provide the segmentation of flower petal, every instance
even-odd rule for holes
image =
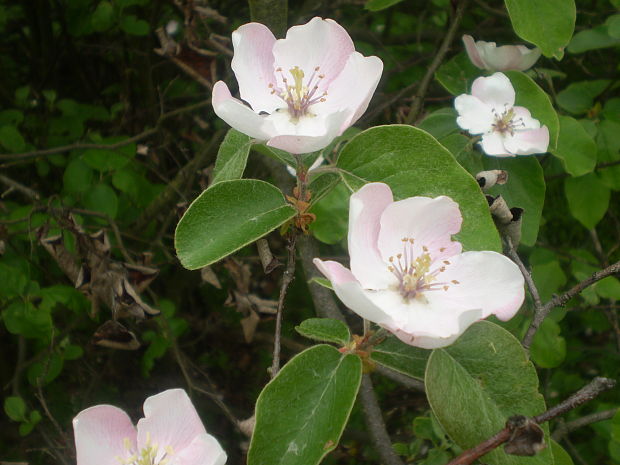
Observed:
[[[519,106],[512,107],[516,117],[512,119],[517,123],[517,129],[535,129],[540,128],[540,122],[536,119],[531,117],[531,113],[527,108]]]
[[[481,69],[488,69],[485,64],[482,60],[478,51],[477,45],[474,41],[473,37],[469,35],[463,35],[462,38],[468,55],[471,62],[477,67]]]
[[[344,68],[337,78],[330,84],[328,95],[325,97],[326,101],[318,103],[311,108],[318,113],[332,112],[347,109],[350,113],[340,130],[343,130],[355,123],[366,110],[378,84],[383,70],[383,62],[376,56],[365,57],[358,52],[354,52],[349,57]]]
[[[285,106],[284,101],[270,91],[269,84],[276,84],[274,69],[274,57],[272,52],[276,39],[267,27],[259,23],[248,23],[235,30],[232,35],[234,54],[231,64],[239,85],[239,92],[242,99],[248,102],[256,113],[263,111],[271,113],[277,108]]]
[[[325,76],[321,81],[320,87],[321,91],[326,88],[332,80],[338,76],[344,67],[350,54],[354,52],[354,45],[346,30],[333,20],[316,17],[304,25],[291,27],[286,34],[286,38],[277,40],[273,48],[273,53],[275,57],[275,67],[282,67],[283,73],[288,74],[289,70],[297,66],[303,70],[308,80],[316,67],[320,66],[319,73]]]
[[[384,210],[380,219],[380,230],[378,238],[378,247],[385,264],[392,257],[402,253],[406,257],[409,252],[414,259],[422,255],[424,246],[428,251],[434,261],[460,253],[461,249],[461,243],[451,240],[451,236],[459,232],[462,224],[462,218],[458,204],[448,197],[441,196],[436,198],[420,197],[412,197],[389,204]],[[413,245],[404,245],[403,238],[414,238]]]
[[[507,320],[513,317],[519,309],[524,299],[524,279],[516,264],[503,255],[490,251],[471,251],[450,258],[451,264],[446,267],[445,272],[439,274],[438,279],[450,287],[446,290],[425,292],[424,296],[428,299],[430,306],[437,308],[449,308],[459,311],[475,308],[481,309],[483,319],[492,314],[503,320]]]
[[[336,112],[323,117],[302,117],[297,124],[290,123],[290,119],[288,114],[278,115],[271,115],[266,118],[274,123],[277,127],[275,131],[278,135],[270,139],[267,143],[267,145],[296,154],[309,153],[325,148],[333,139],[341,134],[341,127],[347,116],[347,112]]]
[[[161,449],[171,446],[175,453],[179,453],[189,446],[195,437],[207,433],[191,401],[183,389],[170,389],[150,397],[145,400],[143,407],[145,417],[139,420],[137,427],[138,433],[138,444],[141,449],[146,445],[148,435],[153,443],[157,443]]]
[[[363,318],[378,324],[393,324],[389,315],[381,308],[376,305],[369,297],[375,293],[393,292],[391,291],[367,291],[363,289],[361,284],[355,278],[351,272],[339,263],[334,261],[324,261],[316,258],[312,261],[317,267],[331,282],[336,294],[343,303],[351,310]]]
[[[472,85],[472,90],[471,94],[495,109],[495,111],[501,114],[509,107],[513,107],[515,100],[515,91],[508,77],[502,73],[497,72],[488,77],[480,77],[475,80]]]
[[[492,107],[483,102],[478,98],[467,94],[463,94],[456,97],[454,104],[456,109],[459,114],[457,118],[457,123],[461,128],[466,130],[472,134],[482,134],[491,130],[495,120],[495,118]]]
[[[135,449],[136,443],[136,431],[129,417],[122,409],[109,405],[98,405],[81,411],[73,420],[73,425],[77,457],[77,465],[110,465],[118,463],[118,458],[125,458],[131,453],[125,446],[126,438]]]
[[[547,152],[549,143],[549,132],[547,127],[543,125],[543,127],[536,129],[516,131],[513,135],[506,135],[504,142],[504,146],[512,153],[518,155],[525,155],[538,154]]]
[[[227,459],[227,455],[217,440],[211,435],[204,433],[194,438],[190,444],[177,454],[175,453],[172,457],[177,463],[185,465],[223,465]]]
[[[518,48],[521,53],[521,58],[519,66],[515,69],[522,71],[526,70],[532,67],[541,56],[541,50],[538,48],[530,49],[522,45],[519,45]]]
[[[500,157],[511,157],[515,155],[507,150],[504,146],[504,136],[497,132],[491,132],[483,135],[480,144],[484,152],[488,155]]]
[[[381,256],[378,246],[381,214],[393,201],[391,189],[386,183],[370,183],[365,185],[350,197],[349,212],[348,249],[349,250],[351,271],[365,289],[386,289],[394,280]]]
[[[270,138],[274,131],[270,124],[265,118],[254,111],[237,99],[233,98],[226,84],[222,81],[218,81],[214,86],[212,96],[212,102],[215,113],[228,124],[239,131],[251,137],[261,140],[266,140]]]

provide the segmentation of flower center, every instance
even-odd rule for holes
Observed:
[[[325,76],[319,73],[320,67],[315,67],[312,74],[306,83],[304,83],[305,72],[297,66],[294,66],[289,72],[293,82],[291,83],[284,73],[282,67],[277,67],[276,72],[280,73],[283,88],[273,83],[268,84],[272,94],[277,94],[287,105],[289,113],[293,122],[297,122],[300,117],[308,115],[314,116],[309,112],[309,107],[320,102],[324,102],[327,95],[326,91],[316,95],[321,81]]]
[[[427,246],[422,247],[422,254],[418,256],[414,256],[414,238],[406,238],[401,239],[403,246],[403,252],[389,258],[388,270],[398,279],[397,289],[406,301],[415,298],[421,298],[424,291],[441,290],[447,291],[450,287],[450,283],[437,281],[439,274],[444,272],[446,268],[451,263],[447,260],[443,260],[442,265],[431,271],[432,259]],[[455,285],[460,284],[456,279],[450,282]],[[443,252],[446,248],[441,248],[439,252]]]
[[[160,454],[160,449],[158,443],[152,443],[151,440],[150,433],[147,432],[146,437],[146,444],[140,451],[136,451],[129,438],[124,438],[124,446],[129,455],[125,458],[117,457],[117,459],[121,465],[166,465],[174,453],[172,446],[167,446],[161,449],[164,453]]]
[[[498,132],[502,135],[506,135],[508,132],[510,135],[514,135],[515,131],[525,126],[522,118],[515,119],[516,115],[513,108],[506,108],[500,115],[494,108],[493,111],[495,117],[495,121],[492,125],[494,131]]]

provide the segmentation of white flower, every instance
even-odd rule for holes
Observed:
[[[383,64],[377,56],[365,57],[355,51],[353,42],[347,32],[333,20],[316,17],[306,24],[289,28],[285,39],[276,40],[267,27],[258,23],[250,23],[242,26],[232,34],[234,53],[232,68],[238,81],[240,97],[250,106],[232,97],[227,85],[221,81],[216,83],[213,90],[212,101],[216,114],[234,128],[256,139],[267,141],[267,145],[294,153],[309,153],[326,147],[332,140],[357,121],[366,109],[381,76]]]
[[[430,349],[449,345],[473,323],[492,314],[503,320],[508,320],[518,311],[524,299],[524,279],[517,266],[503,255],[490,251],[476,251],[461,253],[461,243],[451,240],[451,236],[460,230],[462,219],[457,203],[445,196],[435,198],[413,197],[394,202],[389,185],[381,183],[369,183],[351,196],[348,241],[351,271],[338,262],[313,259],[316,266],[330,280],[337,295],[345,305],[362,317],[376,323],[392,332],[407,344]]]
[[[549,132],[546,126],[541,127],[539,121],[531,117],[529,110],[519,106],[514,106],[515,98],[515,91],[509,79],[503,74],[498,72],[488,77],[480,77],[473,82],[471,95],[463,94],[455,98],[455,107],[458,113],[457,124],[470,133],[482,135],[481,145],[486,154],[496,156],[506,156],[527,155],[546,152],[549,144]]]
[[[475,41],[471,35],[464,35],[462,39],[465,45],[467,53],[472,63],[478,68],[493,71],[503,71],[514,70],[523,71],[528,69],[533,66],[540,56],[541,52],[539,48],[530,49],[522,45],[514,45],[496,46],[496,42]]]

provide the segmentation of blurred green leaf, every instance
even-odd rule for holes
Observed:
[[[600,79],[598,80],[584,81],[572,83],[557,94],[557,104],[563,109],[571,113],[576,114],[586,113],[594,104],[594,99],[606,89],[610,82],[609,80]]]
[[[461,52],[441,65],[435,73],[435,78],[447,91],[456,96],[465,93],[469,93],[472,81],[479,76],[483,72],[472,64],[466,52]]]
[[[67,166],[63,175],[63,184],[65,191],[71,194],[77,194],[85,192],[90,188],[94,177],[93,171],[89,165],[84,162],[81,158],[74,158]]]
[[[21,397],[17,396],[11,396],[4,399],[4,410],[7,415],[11,420],[16,421],[21,421],[25,420],[26,410],[26,405],[24,401]]]
[[[578,121],[571,117],[563,115],[559,117],[560,123],[560,130],[557,148],[550,150],[552,154],[561,159],[566,170],[571,176],[577,177],[592,172],[596,166],[597,156],[597,147],[595,142]]]
[[[128,34],[136,36],[144,36],[149,34],[150,28],[148,22],[144,20],[138,18],[134,15],[131,14],[122,16],[120,25],[122,30]]]
[[[94,30],[98,32],[103,32],[109,29],[112,25],[114,21],[114,9],[112,5],[109,1],[104,0],[99,3],[93,14],[91,18],[91,23]]]
[[[107,215],[113,219],[116,217],[118,209],[118,199],[116,194],[112,188],[106,184],[102,183],[96,185],[89,190],[84,197],[84,204],[87,209],[93,210]]]
[[[620,39],[610,36],[608,26],[602,25],[594,28],[580,31],[575,34],[567,48],[570,53],[577,54],[592,50],[615,46],[620,44]]]
[[[365,5],[365,9],[372,11],[378,11],[382,10],[399,3],[404,0],[368,0]]]
[[[592,173],[580,177],[564,179],[564,189],[570,212],[582,225],[588,229],[593,229],[596,225],[603,217],[607,211],[610,199],[610,190],[599,179],[596,174]]]
[[[18,129],[14,126],[10,125],[6,125],[1,127],[0,128],[0,144],[9,151],[14,153],[23,151],[25,148],[25,141]]]
[[[566,357],[566,340],[561,335],[561,330],[559,325],[552,318],[546,318],[543,322],[533,338],[530,350],[530,354],[533,361],[541,368],[554,368],[560,366]]]
[[[329,244],[335,244],[346,238],[348,229],[348,214],[349,200],[351,193],[341,181],[326,195],[313,205],[310,212],[316,214],[316,220],[310,225],[309,229],[316,238],[320,241]]]

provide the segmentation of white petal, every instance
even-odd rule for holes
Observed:
[[[227,455],[217,440],[211,435],[204,433],[194,438],[192,442],[179,453],[174,453],[171,458],[174,459],[172,463],[176,463],[184,465],[223,465],[227,459]]]
[[[488,77],[480,77],[475,80],[472,85],[472,95],[494,108],[500,114],[514,105],[515,97],[515,91],[509,79],[502,73],[497,72]]]
[[[331,143],[333,139],[341,134],[341,127],[347,116],[347,112],[338,112],[325,116],[322,115],[301,117],[297,124],[291,123],[287,113],[283,119],[278,116],[274,119],[275,114],[265,117],[269,120],[274,122],[277,126],[274,131],[275,135],[266,144],[295,154],[310,153],[324,148]]]
[[[380,324],[392,323],[390,317],[384,310],[373,303],[369,296],[379,293],[392,292],[390,291],[365,291],[352,273],[338,262],[330,261],[325,261],[315,258],[313,261],[319,270],[330,280],[336,294],[345,305],[361,317],[370,321]]]
[[[543,128],[527,130],[515,131],[514,135],[508,134],[505,138],[504,145],[512,154],[519,155],[525,155],[538,154],[547,152],[549,141],[549,132],[547,126],[541,127]]]
[[[538,48],[530,49],[524,46],[520,45],[516,47],[518,47],[522,55],[519,67],[515,69],[522,71],[526,70],[534,65],[541,55],[541,50]]]
[[[491,130],[495,121],[495,117],[492,107],[486,104],[476,97],[467,94],[463,94],[455,98],[454,106],[459,114],[457,118],[457,123],[461,128],[466,130],[472,134],[482,134]]]
[[[507,150],[504,146],[504,136],[497,132],[491,132],[483,135],[480,144],[484,152],[488,155],[496,156],[501,157],[510,157],[515,155]]]
[[[386,183],[368,183],[350,197],[349,212],[348,250],[349,250],[351,270],[365,289],[384,289],[394,282],[394,278],[388,270],[387,265],[382,259],[378,246],[381,214],[393,201],[391,189]]]
[[[259,140],[266,140],[270,138],[274,131],[270,124],[265,119],[265,117],[259,115],[247,106],[237,99],[233,98],[226,84],[222,81],[218,81],[214,86],[212,96],[212,102],[215,113],[222,119],[231,126],[241,132]]]
[[[283,72],[287,75],[291,69],[297,66],[304,71],[307,80],[316,67],[320,67],[319,73],[325,76],[321,82],[321,90],[329,85],[331,81],[337,77],[344,67],[349,55],[354,52],[354,45],[346,30],[333,20],[326,20],[316,17],[304,25],[291,27],[286,34],[286,38],[277,40],[273,50],[275,58],[275,66],[282,68]]]
[[[146,445],[149,436],[152,443],[157,443],[163,452],[165,447],[170,446],[178,453],[191,444],[195,437],[207,433],[191,401],[183,389],[170,389],[146,399],[143,406],[145,417],[139,420],[137,427],[138,431],[138,444],[141,449]]]
[[[232,39],[234,54],[231,64],[239,85],[239,91],[241,98],[250,104],[256,113],[263,111],[270,113],[283,105],[283,100],[273,93],[268,84],[275,84],[273,47],[276,41],[275,37],[267,27],[259,23],[249,23],[242,26],[232,33]]]
[[[428,251],[434,261],[460,253],[461,249],[461,243],[451,240],[451,236],[459,232],[462,224],[462,218],[458,204],[448,197],[441,196],[436,198],[420,197],[412,197],[389,204],[382,213],[380,221],[380,230],[378,240],[378,247],[385,264],[392,257],[397,260],[397,254],[403,254],[403,261],[409,252],[413,260],[422,255],[424,246]],[[403,242],[403,238],[413,238],[413,244]]]
[[[122,409],[109,405],[98,405],[81,411],[73,420],[73,425],[77,458],[77,465],[112,465],[118,463],[118,457],[123,459],[129,456],[131,451],[125,447],[125,438],[135,450],[136,444],[136,431],[129,417]]]
[[[512,108],[516,116],[512,119],[516,124],[517,129],[535,129],[540,128],[540,122],[536,119],[531,117],[531,113],[526,107],[516,106]]]
[[[376,56],[365,57],[358,52],[354,52],[349,57],[343,70],[335,80],[330,84],[325,102],[318,103],[311,108],[318,113],[327,113],[347,109],[350,115],[345,121],[341,129],[343,130],[355,123],[366,110],[380,79],[383,69],[383,62]]]
[[[485,64],[482,59],[479,53],[477,45],[482,41],[475,43],[473,37],[469,35],[463,35],[462,37],[467,53],[472,64],[477,67],[481,69],[487,69]]]

